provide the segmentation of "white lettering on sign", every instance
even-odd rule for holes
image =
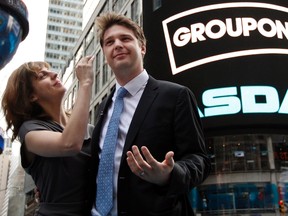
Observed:
[[[256,113],[271,113],[288,114],[288,88],[283,100],[280,102],[279,95],[277,89],[271,86],[240,86],[240,95],[238,95],[237,87],[233,86],[234,87],[225,87],[221,88],[209,89],[203,92],[202,97],[202,102],[204,106],[204,113],[199,110],[200,117],[208,117],[215,116],[236,114],[242,112],[243,114]],[[257,97],[261,97],[262,99],[259,103],[257,100]]]
[[[252,2],[239,2],[235,3],[224,3],[205,6],[188,10],[172,16],[162,21],[162,23],[169,59],[173,75],[179,73],[197,66],[216,61],[243,56],[266,54],[281,54],[288,55],[288,48],[270,47],[260,47],[248,49],[236,50],[215,54],[185,63],[179,63],[175,60],[174,49],[184,47],[189,44],[191,45],[209,40],[218,40],[227,35],[234,38],[241,37],[248,37],[255,32],[266,38],[275,38],[279,40],[288,40],[288,22],[284,22],[277,19],[270,19],[266,14],[270,11],[285,13],[288,15],[288,8],[272,4]],[[224,20],[217,19],[209,20],[206,24],[199,22],[190,24],[190,26],[180,26],[173,32],[169,32],[169,24],[177,21],[181,24],[180,20],[186,17],[195,15],[204,12],[216,10],[222,10],[228,8],[234,9],[237,8],[256,8],[265,9],[267,13],[263,13],[267,17],[256,19],[252,17],[237,17],[233,18],[229,17]]]
[[[204,41],[208,39],[220,39],[226,34],[232,37],[237,37],[241,36],[249,37],[252,31],[258,30],[258,31],[262,36],[267,38],[276,37],[282,40],[284,35],[286,40],[288,39],[288,22],[282,23],[278,20],[274,21],[267,18],[261,18],[258,22],[253,18],[235,18],[235,22],[234,26],[231,18],[227,18],[225,22],[218,20],[212,20],[208,22],[206,26],[202,23],[191,24],[190,28],[185,27],[181,27],[174,32],[173,38],[173,42],[175,46],[181,47],[186,45],[190,42],[192,43],[196,43],[199,41]],[[219,30],[215,32],[211,29],[215,28],[215,26]],[[235,25],[235,30],[233,29]]]

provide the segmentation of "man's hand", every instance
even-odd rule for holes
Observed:
[[[174,157],[174,152],[170,151],[166,154],[165,159],[161,162],[156,161],[146,146],[142,146],[141,149],[142,155],[143,153],[144,159],[142,156],[140,152],[138,147],[134,145],[133,147],[132,145],[132,151],[128,151],[127,154],[127,162],[131,170],[134,174],[147,181],[162,186],[167,184],[174,166],[174,162],[173,155]]]

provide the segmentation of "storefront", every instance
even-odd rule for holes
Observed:
[[[215,215],[215,211],[220,214],[241,213],[251,214],[252,213],[262,213],[258,215],[275,215],[277,212],[279,200],[284,200],[287,204],[288,200],[288,189],[287,191],[288,181],[287,176],[283,176],[285,173],[284,169],[288,166],[288,161],[287,154],[288,150],[287,135],[267,135],[253,134],[249,135],[226,136],[209,138],[207,140],[208,147],[211,154],[212,166],[211,178],[209,180],[209,184],[205,184],[198,187],[193,193],[197,197],[196,201],[192,201],[192,205],[200,212],[207,214]]]

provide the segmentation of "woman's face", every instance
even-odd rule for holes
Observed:
[[[61,101],[64,95],[66,90],[64,86],[62,84],[57,75],[57,73],[50,71],[48,68],[44,67],[37,73],[37,76],[32,80],[33,92],[30,99],[34,102],[34,101],[38,103],[39,104],[49,102],[57,102],[57,100]]]

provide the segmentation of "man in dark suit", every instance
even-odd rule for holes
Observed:
[[[92,178],[93,202],[92,215],[114,215],[145,216],[153,215],[170,216],[194,216],[189,200],[188,195],[192,188],[202,183],[208,176],[210,169],[210,161],[207,155],[202,128],[194,96],[188,88],[171,82],[157,80],[149,76],[143,65],[143,60],[146,50],[146,41],[143,31],[136,23],[124,16],[111,13],[98,17],[98,28],[100,32],[100,43],[107,61],[116,77],[116,90],[102,102],[99,108],[99,113],[92,139]],[[117,143],[114,151],[113,184],[113,205],[108,210],[109,214],[101,214],[98,202],[104,195],[96,195],[96,191],[100,189],[99,183],[100,173],[98,168],[105,157],[100,155],[105,146],[104,141],[114,105],[117,90],[123,86],[128,92],[124,99],[124,106],[120,119]]]

